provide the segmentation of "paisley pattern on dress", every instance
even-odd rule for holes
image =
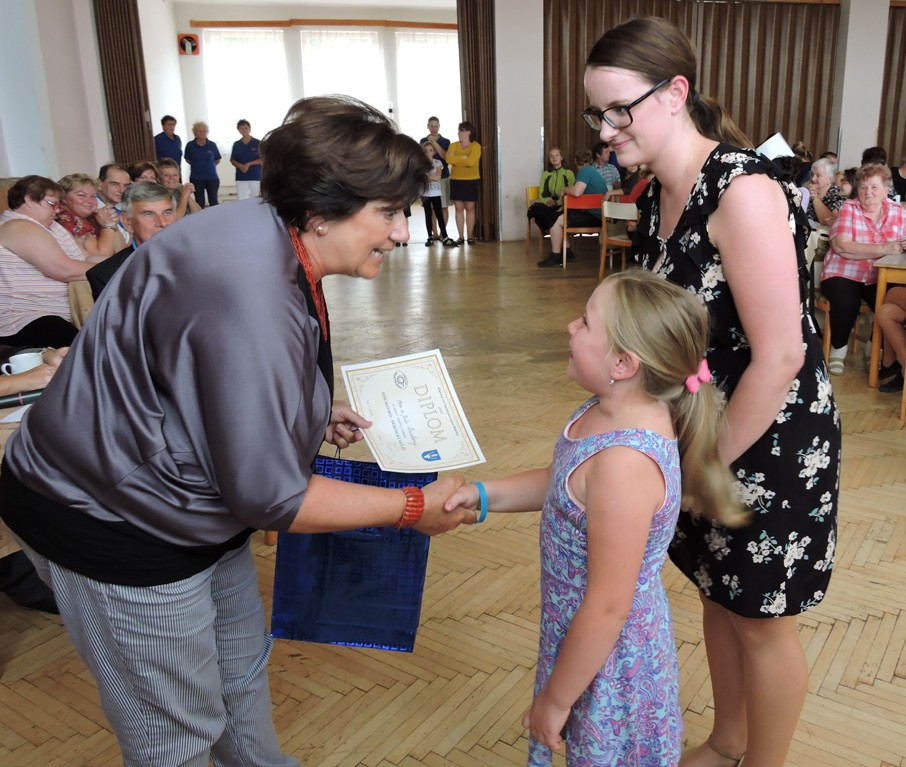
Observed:
[[[708,221],[734,177],[762,173],[778,181],[787,196],[789,224],[798,259],[800,312],[805,361],[770,429],[732,466],[741,497],[753,513],[751,523],[732,531],[682,511],[670,553],[671,559],[698,587],[706,597],[744,617],[767,617],[799,614],[823,600],[832,571],[835,546],[841,439],[839,414],[834,401],[817,329],[808,305],[810,277],[803,254],[809,228],[800,206],[800,194],[791,182],[778,180],[775,165],[751,151],[720,143],[706,160],[675,231],[668,239],[658,237],[660,184],[654,178],[639,203],[641,234],[635,255],[638,264],[697,294],[712,316],[707,360],[716,382],[730,397],[752,357],[750,348],[722,268],[721,257],[708,235]],[[765,277],[764,290],[771,290],[771,277]]]
[[[660,576],[679,511],[681,485],[677,442],[647,430],[622,430],[579,440],[568,437],[570,426],[599,399],[593,396],[575,412],[556,444],[551,484],[542,512],[540,541],[542,601],[541,630],[535,694],[546,686],[569,626],[583,599],[587,582],[587,536],[585,511],[571,498],[567,486],[570,475],[585,460],[610,446],[624,446],[640,451],[657,463],[667,484],[664,504],[653,517],[632,609],[608,659],[572,709],[565,735],[568,767],[664,767],[678,763],[683,725],[679,701],[678,666],[668,600]],[[531,739],[528,765],[534,767],[551,765],[551,750]]]

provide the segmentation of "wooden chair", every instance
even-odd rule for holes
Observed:
[[[621,255],[621,270],[626,268],[626,254],[631,246],[631,241],[627,234],[609,232],[609,221],[636,221],[638,217],[638,209],[634,203],[613,202],[605,200],[602,207],[602,236],[603,242],[598,277],[599,281],[603,280],[606,275],[606,260],[609,254],[612,259],[614,251],[619,251]]]
[[[814,308],[819,311],[823,312],[825,317],[823,331],[823,354],[826,365],[830,361],[831,342],[831,337],[829,320],[830,312],[830,301],[820,293],[816,293],[814,300]],[[859,322],[858,316],[849,338],[848,347],[848,353],[852,354],[855,350],[856,341],[869,342],[871,338],[870,333],[867,337],[859,334],[858,330]],[[860,315],[872,315],[873,309],[863,302],[860,307]]]
[[[533,203],[539,201],[540,197],[540,186],[529,186],[525,188],[526,202],[526,212],[530,208]],[[532,235],[532,219],[527,219],[525,245],[525,252],[527,256],[530,251]],[[542,234],[539,240],[539,257],[541,257],[543,246],[544,235]]]
[[[568,210],[602,210],[603,204],[603,194],[592,194],[577,196],[564,194],[562,198],[563,202],[563,231],[564,235],[562,249],[562,267],[566,269],[566,255],[569,244],[569,235],[596,235],[600,241],[600,257],[603,261],[606,251],[604,244],[603,229],[603,222],[595,226],[586,226],[582,227],[570,226],[568,222]]]

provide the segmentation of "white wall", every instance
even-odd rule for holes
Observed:
[[[837,146],[841,167],[859,166],[863,149],[877,144],[889,15],[889,0],[842,0],[835,77],[836,85],[832,108],[831,131],[831,146]]]
[[[497,0],[495,7],[497,114],[498,123],[496,144],[499,148],[500,193],[499,204],[500,236],[502,240],[523,239],[525,231],[525,187],[537,184],[543,169],[543,0]],[[581,61],[577,59],[576,66],[581,66]]]
[[[150,128],[153,135],[161,131],[160,118],[167,113],[177,119],[177,131],[185,140],[192,137],[186,122],[184,106],[184,94],[177,43],[177,25],[175,15],[176,5],[170,0],[138,0],[138,9],[140,18],[142,45],[145,61],[146,78],[149,98]]]
[[[42,175],[56,175],[58,167],[50,121],[50,105],[45,85],[46,81],[35,4],[18,0],[0,0],[0,16],[3,20],[0,30],[0,70],[4,73],[0,81],[0,124],[5,145],[4,166],[0,167],[0,176],[14,176],[36,173]]]
[[[0,0],[0,69],[4,73],[0,83],[0,176],[16,176],[34,173],[55,178],[73,172],[95,173],[100,165],[112,156],[90,0]]]

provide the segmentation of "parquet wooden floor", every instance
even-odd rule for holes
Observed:
[[[433,539],[422,617],[415,653],[403,654],[277,641],[270,668],[277,729],[286,748],[310,767],[505,767],[524,764],[527,741],[519,722],[531,696],[538,616],[537,515],[492,516],[488,523]],[[584,394],[564,377],[567,354],[566,323],[580,313],[597,280],[592,246],[586,244],[568,270],[538,270],[520,242],[448,249],[418,245],[397,249],[374,283],[338,277],[327,285],[336,365],[439,347],[488,462],[468,474],[473,479],[535,466],[549,460],[554,437]],[[789,758],[789,767],[906,767],[906,429],[896,416],[898,398],[867,389],[865,374],[854,369],[833,382],[843,414],[845,455],[837,566],[826,601],[802,617],[800,635],[812,667],[808,698]],[[101,711],[92,679],[70,646],[58,620],[4,603],[0,605],[0,764],[4,767],[111,765],[119,763],[118,750]],[[709,731],[712,712],[696,590],[668,564],[664,574],[674,610],[687,738],[696,743]],[[271,591],[274,552],[256,537],[255,548],[264,600]],[[347,457],[368,457],[360,445]]]

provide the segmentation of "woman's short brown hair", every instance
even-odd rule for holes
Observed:
[[[8,204],[10,209],[15,210],[22,206],[28,198],[35,202],[42,201],[48,192],[55,192],[62,197],[63,191],[59,184],[49,178],[33,175],[29,175],[18,180],[8,191]]]
[[[856,172],[854,187],[857,189],[862,182],[871,177],[878,176],[888,188],[892,183],[892,175],[889,167],[886,164],[874,163],[862,165]]]
[[[299,100],[289,110],[281,126],[270,131],[261,142],[262,171],[261,194],[287,223],[305,229],[313,215],[328,220],[345,219],[355,214],[370,201],[382,200],[401,209],[421,196],[432,168],[419,144],[411,138],[398,133],[392,122],[376,109],[358,100],[344,96],[319,96]]]

